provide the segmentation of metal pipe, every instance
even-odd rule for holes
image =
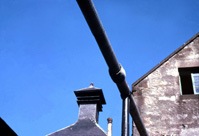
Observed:
[[[129,136],[129,98],[127,97],[123,99],[122,115],[122,135],[120,136]]]
[[[107,120],[108,122],[107,135],[108,136],[112,136],[112,122],[113,122],[112,118],[109,117]]]
[[[134,136],[134,123],[132,118],[132,135],[130,136]]]
[[[105,31],[99,18],[97,14],[97,12],[91,0],[77,0],[77,1],[82,12],[83,13],[86,20],[89,26],[91,31],[95,38],[106,61],[109,68],[115,72],[118,72],[120,70],[120,66],[114,53],[112,48]]]
[[[125,79],[125,72],[121,65],[119,63],[115,55],[107,36],[105,31],[99,18],[97,14],[97,12],[91,0],[77,0],[77,2],[89,26],[91,31],[95,38],[102,53],[109,68],[109,72],[111,77],[116,84],[120,92],[122,98],[124,98],[129,97],[130,101],[130,113],[132,117],[141,136],[148,136],[146,129],[143,123],[136,105],[128,85]]]

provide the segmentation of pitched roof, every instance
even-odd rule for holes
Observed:
[[[150,74],[160,67],[162,65],[176,54],[179,52],[190,43],[198,37],[199,37],[199,31],[198,33],[191,38],[191,39],[186,42],[176,50],[167,57],[162,61],[154,67],[148,72],[145,74],[140,78],[132,84],[132,91],[134,86],[135,86],[144,79]]]
[[[10,127],[0,116],[0,135],[5,135],[9,136],[7,135],[12,136],[17,136],[17,135]]]
[[[97,123],[88,119],[84,119],[86,120],[82,120],[75,123],[75,124],[60,130],[48,135],[49,136],[106,136],[106,133],[99,127]]]

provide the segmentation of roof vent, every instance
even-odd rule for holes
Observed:
[[[95,136],[106,136],[106,133],[100,128],[98,124],[99,112],[102,111],[102,105],[105,104],[106,104],[102,90],[102,89],[95,88],[93,85],[93,83],[91,83],[89,87],[75,91],[74,92],[77,98],[77,102],[79,106],[79,115],[78,119],[76,123],[72,125],[60,130],[49,135],[47,136]]]

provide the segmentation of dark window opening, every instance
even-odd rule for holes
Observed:
[[[188,67],[190,68],[180,68],[178,69],[180,77],[180,82],[182,95],[197,94],[199,94],[198,90],[198,86],[199,82],[198,83],[199,73],[199,67],[190,67],[192,68]]]

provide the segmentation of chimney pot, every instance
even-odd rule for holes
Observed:
[[[107,120],[108,122],[107,135],[108,136],[112,136],[112,120],[113,122],[112,118],[109,117]]]
[[[108,117],[110,118],[107,119],[108,123],[112,123],[112,118]]]

